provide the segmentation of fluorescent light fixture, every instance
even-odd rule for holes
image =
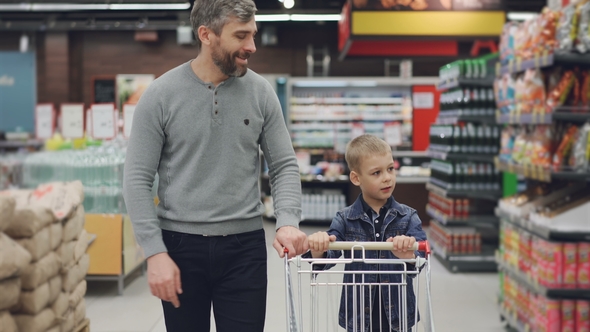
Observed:
[[[129,4],[85,4],[63,3],[31,3],[9,4],[0,4],[0,11],[81,11],[104,10],[185,10],[190,8],[190,2],[186,2],[184,3],[161,3]]]
[[[340,21],[342,15],[338,14],[292,14],[291,17],[291,21]]]
[[[311,81],[298,81],[293,83],[294,86],[299,87],[344,87],[348,86],[348,82],[344,81],[313,81],[309,80]]]
[[[168,4],[164,3],[146,4],[113,4],[109,5],[109,9],[114,10],[185,10],[190,8],[190,3],[182,3]]]
[[[350,81],[350,86],[359,87],[375,87],[378,85],[376,81],[352,81],[351,83]]]
[[[508,12],[506,17],[510,20],[515,21],[526,21],[532,19],[538,15],[538,13],[528,12]]]
[[[290,19],[290,15],[288,14],[258,14],[260,15],[255,15],[255,20],[258,22],[270,22],[289,21]]]

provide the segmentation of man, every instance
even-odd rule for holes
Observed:
[[[153,82],[141,98],[136,108],[125,164],[124,189],[125,199],[138,241],[145,251],[148,267],[148,281],[152,294],[162,299],[167,331],[209,331],[211,303],[213,307],[217,331],[263,331],[266,306],[267,266],[266,247],[261,215],[263,210],[258,185],[260,166],[259,147],[268,163],[277,220],[276,236],[273,245],[281,258],[285,247],[291,257],[307,251],[306,235],[297,228],[300,217],[300,180],[296,159],[284,121],[277,96],[268,82],[247,68],[248,58],[256,51],[254,38],[257,31],[254,15],[256,8],[252,0],[196,0],[191,15],[191,21],[200,51],[195,59],[169,71]],[[158,196],[161,201],[155,209],[150,189],[156,172],[159,176]]]

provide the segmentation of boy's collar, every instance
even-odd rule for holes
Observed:
[[[361,202],[363,211],[367,213],[368,216],[371,216],[373,211],[378,214],[382,213],[380,212],[382,211],[374,211],[372,207],[368,205],[368,204],[364,199],[362,192],[359,196],[359,198]],[[380,208],[382,209],[384,208],[388,210],[391,208],[393,200],[393,196],[390,196],[383,206]]]

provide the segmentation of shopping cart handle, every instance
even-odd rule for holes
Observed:
[[[363,248],[366,250],[392,250],[392,242],[368,242],[346,241],[338,241],[336,242],[332,242],[328,245],[330,250],[350,250],[354,247]],[[412,250],[416,250],[422,252],[430,253],[430,247],[427,241],[419,241],[414,243]]]

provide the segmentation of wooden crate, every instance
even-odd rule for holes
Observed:
[[[90,322],[88,318],[86,318],[73,330],[76,332],[89,332],[90,330]]]

